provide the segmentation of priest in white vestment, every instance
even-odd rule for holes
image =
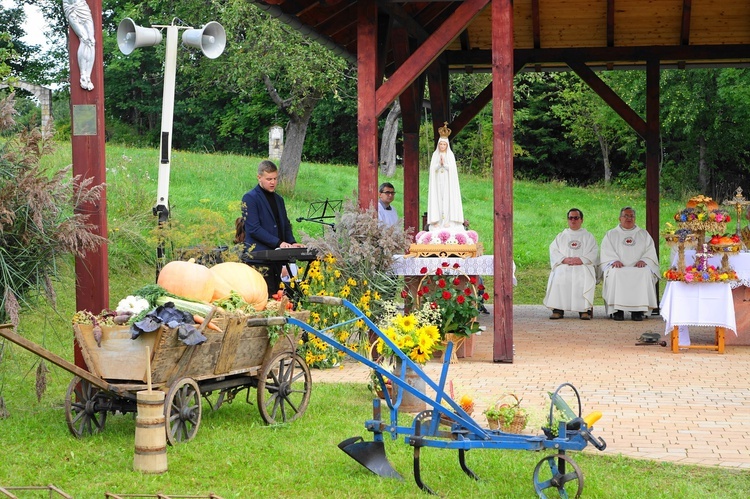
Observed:
[[[429,174],[428,191],[427,222],[430,231],[443,230],[448,230],[449,232],[464,231],[464,216],[456,161],[448,140],[441,128],[441,135],[431,159]]]
[[[619,225],[607,232],[601,244],[600,263],[603,279],[602,293],[608,315],[612,314],[613,319],[620,321],[624,320],[624,312],[631,312],[631,319],[638,321],[643,320],[644,313],[658,307],[655,286],[659,273],[658,259],[653,239],[647,231],[636,226],[635,221],[636,211],[630,207],[625,207],[620,212]]]
[[[546,295],[542,303],[553,311],[549,319],[562,319],[565,311],[579,312],[579,319],[589,320],[592,316],[595,287],[597,280],[598,246],[595,237],[582,227],[583,219],[583,212],[576,208],[571,208],[567,214],[568,228],[561,232],[549,246],[551,271],[548,281]]]

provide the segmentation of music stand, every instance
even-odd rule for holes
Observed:
[[[342,200],[331,200],[327,199],[324,201],[313,201],[308,209],[307,217],[300,217],[296,219],[297,222],[308,221],[330,227],[335,232],[335,224],[327,220],[335,220],[336,213],[341,211],[342,207]]]

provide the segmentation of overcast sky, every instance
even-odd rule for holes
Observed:
[[[26,20],[24,27],[26,34],[22,39],[25,42],[31,45],[40,45],[43,47],[47,45],[46,39],[43,34],[44,30],[48,29],[48,26],[37,6],[25,6]],[[14,0],[2,0],[2,3],[5,8],[12,8],[18,5]]]

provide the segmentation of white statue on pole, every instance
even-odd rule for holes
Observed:
[[[478,237],[476,233],[467,229],[467,222],[464,218],[456,159],[450,147],[448,136],[452,133],[446,124],[438,129],[440,137],[431,159],[429,174],[427,215],[427,223],[429,230],[418,233],[415,240],[419,244],[476,244]]]
[[[95,32],[93,19],[90,8],[85,0],[63,0],[64,14],[70,26],[79,39],[79,45],[77,56],[80,74],[80,87],[90,91],[94,89],[94,85],[91,81],[91,74],[93,67],[95,56]]]

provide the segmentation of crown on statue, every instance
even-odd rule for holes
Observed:
[[[448,121],[444,122],[444,126],[439,128],[438,131],[441,138],[448,138],[452,132],[450,128],[448,128]]]

